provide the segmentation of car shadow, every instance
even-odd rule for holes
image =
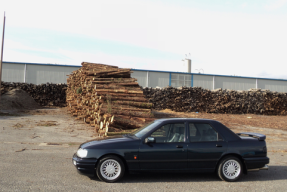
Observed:
[[[248,174],[243,176],[239,181],[243,182],[256,181],[270,181],[283,180],[287,180],[287,166],[285,165],[271,165],[270,167],[269,165],[269,170],[261,170],[257,172],[248,172]]]
[[[90,180],[98,181],[99,182],[103,182],[96,176],[87,176],[91,179]]]
[[[123,178],[116,183],[143,183],[166,182],[207,182],[211,181],[212,182],[217,182],[215,181],[221,182],[222,180],[218,178],[218,176],[214,173],[169,173],[149,172],[134,174],[125,174]],[[244,173],[237,182],[269,181],[280,180],[287,180],[287,166],[283,166],[277,165],[279,166],[270,166],[268,171],[263,170],[256,172],[248,172],[247,176]],[[91,180],[100,181],[97,177],[90,177]]]
[[[123,177],[124,178],[118,182],[121,183],[136,183],[165,182],[184,182],[211,181],[220,181],[216,174],[212,173],[163,173],[157,173],[152,172],[148,173],[132,174],[127,174]]]

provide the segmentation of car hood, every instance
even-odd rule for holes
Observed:
[[[135,140],[135,138],[130,137],[122,135],[118,135],[116,136],[106,137],[102,137],[91,140],[86,142],[82,144],[81,143],[81,148],[85,148],[92,145],[104,144],[111,143],[123,142],[128,141]]]

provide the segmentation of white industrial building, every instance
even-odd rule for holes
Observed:
[[[146,87],[164,87],[169,86],[178,87],[182,86],[191,87],[200,87],[211,90],[218,89],[218,88],[236,90],[247,90],[253,88],[267,89],[272,91],[283,92],[287,92],[287,80],[281,79],[273,79],[263,78],[247,77],[231,76],[207,74],[193,73],[189,73],[166,71],[145,70],[139,69],[133,69],[132,77],[136,78],[141,86]],[[48,64],[13,62],[3,62],[2,71],[2,81],[9,82],[23,82],[37,84],[48,83],[66,83],[67,76],[82,66]]]

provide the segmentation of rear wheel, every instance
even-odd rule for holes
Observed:
[[[111,155],[101,158],[98,164],[96,169],[96,173],[99,179],[106,182],[112,183],[117,181],[124,175],[125,169],[124,165],[122,161],[119,157]]]
[[[238,180],[242,174],[243,168],[241,160],[233,156],[228,156],[221,160],[221,161],[218,167],[217,173],[220,178],[225,181],[232,182]]]

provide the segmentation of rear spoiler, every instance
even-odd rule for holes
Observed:
[[[247,132],[243,132],[241,133],[237,133],[237,135],[242,136],[247,136],[256,138],[260,141],[264,141],[266,138],[266,136],[262,134],[256,133]]]

